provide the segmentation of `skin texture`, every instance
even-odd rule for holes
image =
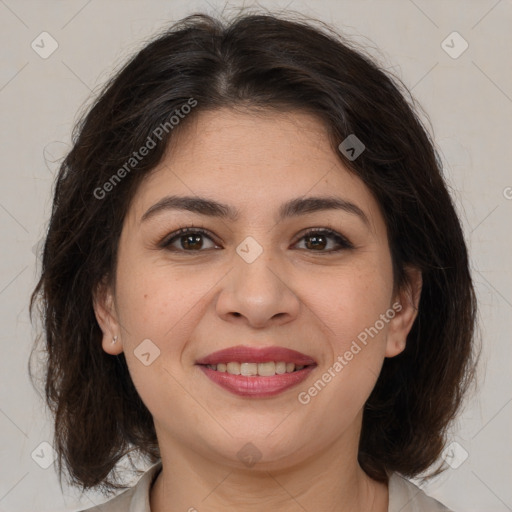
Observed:
[[[127,213],[120,239],[115,289],[104,286],[95,293],[94,308],[104,335],[102,347],[110,355],[124,351],[134,384],[154,419],[164,467],[151,491],[151,511],[158,512],[181,510],[220,511],[229,507],[240,511],[280,510],[387,511],[388,487],[369,478],[358,465],[357,456],[363,406],[374,386],[385,357],[394,357],[405,348],[406,337],[416,316],[422,274],[409,268],[411,288],[394,293],[392,265],[385,224],[379,206],[364,183],[345,168],[329,145],[325,127],[312,115],[298,112],[244,112],[225,109],[201,113],[176,136],[161,163],[141,184]],[[205,377],[194,361],[218,350],[241,344],[251,346],[283,346],[312,356],[318,365],[306,381],[272,398],[239,397],[221,388]],[[241,211],[237,222],[176,210],[162,211],[141,223],[142,215],[165,195],[207,196]],[[297,393],[308,390],[366,328],[371,326],[398,301],[402,308],[307,405],[298,402]],[[356,204],[368,216],[368,226],[357,215],[336,209],[316,212],[276,222],[279,206],[290,199],[314,196],[337,196]],[[183,226],[205,228],[211,235],[187,250],[183,235],[172,242],[173,252],[158,243]],[[355,248],[329,252],[340,247],[334,238],[321,239],[329,245],[317,249],[305,235],[310,228],[330,228],[349,239]],[[236,247],[250,235],[264,250],[250,265],[236,253]],[[146,367],[133,352],[147,338],[159,348],[161,354]],[[262,458],[250,468],[236,455],[246,443],[254,444]],[[115,345],[110,344],[113,336],[120,337]]]

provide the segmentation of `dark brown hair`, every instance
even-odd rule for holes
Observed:
[[[45,398],[55,418],[55,445],[61,479],[63,460],[74,485],[98,488],[104,492],[125,487],[112,477],[119,459],[135,451],[155,463],[160,456],[152,417],[131,381],[124,354],[110,356],[101,347],[102,334],[92,307],[93,292],[103,278],[115,283],[116,254],[124,217],[141,180],[158,164],[173,135],[200,111],[222,108],[300,110],[312,113],[327,127],[330,143],[342,162],[366,184],[380,205],[387,227],[396,287],[407,286],[404,269],[409,265],[421,269],[423,282],[418,315],[407,340],[405,352],[385,360],[379,379],[365,406],[358,462],[371,477],[385,482],[387,472],[395,471],[413,477],[433,466],[444,447],[447,426],[455,416],[473,376],[476,357],[473,349],[476,303],[469,267],[467,251],[460,223],[443,177],[441,165],[432,141],[416,114],[416,105],[401,82],[382,69],[354,45],[320,22],[299,20],[266,14],[241,14],[226,22],[199,13],[185,18],[142,48],[108,83],[74,130],[72,148],[62,163],[55,186],[53,206],[42,258],[42,275],[30,299],[30,313],[39,297],[45,337]],[[359,157],[351,161],[337,146],[352,133],[367,147]],[[135,151],[146,144],[150,137],[157,145],[130,169],[125,166]],[[171,129],[168,121],[190,100],[197,102],[191,112]],[[154,132],[167,122],[167,130],[159,141]]]

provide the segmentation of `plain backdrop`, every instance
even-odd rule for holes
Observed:
[[[402,78],[429,116],[433,134],[445,165],[445,172],[464,225],[479,302],[479,320],[483,346],[477,391],[468,399],[466,408],[450,431],[451,448],[446,455],[448,470],[430,483],[422,484],[426,491],[456,511],[504,512],[512,510],[512,385],[512,344],[510,339],[512,310],[511,241],[512,192],[511,151],[512,75],[510,60],[512,37],[512,0],[355,0],[289,1],[260,1],[260,5],[270,9],[289,8],[326,21],[366,47],[382,65]],[[226,14],[247,2],[166,1],[74,0],[64,1],[0,0],[0,52],[1,170],[0,205],[1,245],[0,288],[1,341],[0,440],[0,512],[73,511],[105,500],[92,492],[80,497],[75,489],[65,486],[61,491],[51,456],[52,422],[27,376],[27,361],[36,331],[28,319],[28,299],[40,270],[36,258],[50,213],[52,187],[60,159],[69,148],[71,130],[80,112],[107,77],[153,34],[183,16],[198,11],[214,14],[226,9]]]

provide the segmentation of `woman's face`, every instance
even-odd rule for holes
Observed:
[[[356,449],[363,406],[374,386],[384,359],[402,351],[415,314],[403,296],[393,296],[392,263],[384,220],[369,189],[344,167],[330,146],[322,123],[306,113],[239,113],[226,109],[200,113],[174,140],[161,164],[141,184],[126,216],[119,244],[115,294],[95,302],[96,315],[105,334],[102,348],[111,355],[124,352],[133,382],[154,419],[160,445],[184,446],[212,460],[240,466],[250,458],[275,468],[294,464],[339,442]],[[219,355],[217,368],[197,364],[215,352],[241,346],[250,349]],[[296,354],[280,350],[259,353],[260,359],[250,350],[272,347],[302,353],[305,368],[292,371]],[[174,208],[168,197],[191,197],[197,209]],[[225,209],[201,204],[202,200],[225,204]],[[323,199],[338,200],[338,208],[322,204]],[[190,234],[174,235],[181,228],[191,228]],[[313,229],[334,231],[330,233],[308,233]],[[110,344],[113,335],[119,335],[120,343]],[[228,210],[237,216],[219,215]],[[263,375],[234,375],[238,372]]]

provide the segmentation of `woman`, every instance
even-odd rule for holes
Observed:
[[[405,479],[438,469],[447,426],[456,414],[474,371],[473,343],[476,303],[462,230],[431,141],[406,98],[407,90],[326,26],[269,15],[241,15],[226,25],[204,14],[187,17],[144,47],[108,84],[78,127],[72,149],[63,162],[56,185],[53,211],[44,250],[42,276],[32,296],[31,308],[41,298],[47,353],[46,398],[55,416],[55,447],[61,476],[64,461],[73,485],[105,491],[127,489],[99,509],[107,511],[209,511],[318,510],[395,512],[449,510]],[[122,486],[114,470],[121,457],[142,454],[152,465],[135,487]]]

